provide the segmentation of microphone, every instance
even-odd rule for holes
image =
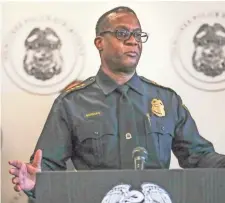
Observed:
[[[132,157],[134,161],[134,169],[137,170],[142,170],[144,169],[144,165],[147,159],[148,155],[148,154],[147,150],[143,147],[137,146],[139,147],[134,148],[133,152],[132,153]]]

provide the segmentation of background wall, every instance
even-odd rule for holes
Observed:
[[[195,72],[191,63],[191,58],[195,48],[192,41],[195,33],[201,25],[207,22],[218,22],[225,28],[225,3],[221,2],[206,3],[200,2],[159,2],[113,3],[95,2],[73,3],[40,3],[5,3],[3,7],[3,51],[2,82],[2,126],[3,135],[2,160],[2,202],[6,203],[27,201],[25,196],[15,199],[18,195],[12,190],[11,178],[8,173],[9,167],[7,161],[13,159],[27,161],[33,150],[54,99],[58,95],[57,91],[76,79],[82,80],[96,74],[100,64],[98,53],[94,46],[95,25],[99,17],[108,10],[116,6],[123,5],[131,7],[138,14],[143,30],[151,34],[149,40],[144,46],[143,53],[138,68],[138,73],[165,86],[169,86],[180,94],[196,121],[202,135],[213,142],[217,151],[224,154],[225,134],[224,115],[225,91],[213,91],[224,88],[225,71],[215,77],[207,77],[203,74]],[[31,30],[38,25],[46,26],[47,23],[59,36],[62,42],[61,52],[64,60],[64,73],[52,79],[41,81],[24,73],[23,59],[29,52],[24,45],[25,40]],[[206,81],[208,83],[200,83],[185,72],[183,68],[190,70],[199,79]],[[183,78],[191,84],[200,88],[207,88],[210,92],[197,89],[184,82]],[[177,161],[173,156],[171,168],[179,168]],[[51,16],[40,21],[34,20],[46,15]],[[177,48],[178,52],[173,52],[173,45]],[[73,67],[74,57],[78,63]],[[55,17],[64,21],[51,20]],[[56,81],[61,79],[65,79],[60,84]],[[224,52],[220,57],[225,58]],[[172,62],[175,57],[175,66]],[[73,27],[73,32],[68,28]],[[218,46],[225,51],[224,47]],[[177,74],[176,70],[183,76]],[[67,72],[70,76],[66,77]],[[180,63],[179,58],[184,66]]]

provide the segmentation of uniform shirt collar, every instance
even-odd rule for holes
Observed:
[[[101,70],[101,68],[100,68],[96,76],[96,81],[100,88],[101,88],[105,95],[107,95],[114,91],[119,85],[112,79]],[[144,95],[144,89],[143,84],[136,72],[135,73],[133,76],[126,84],[139,94]]]

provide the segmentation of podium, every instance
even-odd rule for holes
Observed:
[[[139,171],[133,170],[113,170],[81,171],[76,172],[72,171],[60,172],[42,172],[37,174],[36,200],[35,203],[225,203],[225,169],[176,169],[172,170],[164,169],[160,169],[156,170],[143,170]]]

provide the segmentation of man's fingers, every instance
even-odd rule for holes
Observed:
[[[17,184],[14,186],[14,190],[18,192],[22,191],[21,190],[21,186],[20,188],[19,184]]]
[[[14,177],[13,179],[12,177],[12,183],[14,184],[18,184],[20,182],[18,177]]]
[[[12,175],[19,176],[19,169],[15,168],[13,168],[9,170],[9,173]]]
[[[12,160],[14,161],[9,161],[8,163],[13,166],[17,168],[21,168],[22,164],[22,162],[17,160]]]
[[[41,168],[42,153],[42,150],[38,149],[40,150],[37,150],[34,156],[34,159],[32,165],[37,168]]]

